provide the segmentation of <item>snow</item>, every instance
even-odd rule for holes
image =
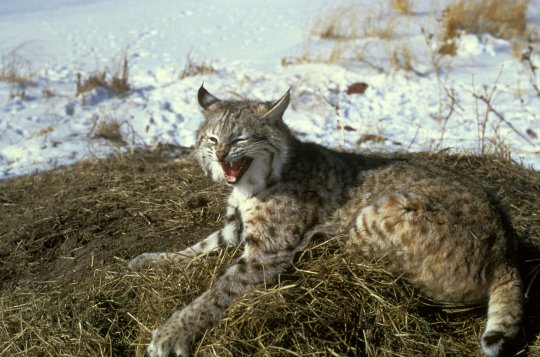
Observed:
[[[328,3],[322,0],[225,1],[203,0],[197,2],[157,0],[149,2],[130,0],[74,0],[26,1],[5,0],[0,3],[0,41],[1,71],[14,62],[19,72],[31,77],[33,85],[23,86],[0,80],[0,179],[15,177],[93,157],[102,157],[117,151],[168,143],[185,146],[194,145],[194,133],[202,119],[196,100],[196,91],[201,84],[218,97],[247,97],[265,100],[278,99],[290,87],[293,99],[284,119],[302,139],[315,141],[333,147],[359,151],[374,150],[443,151],[480,153],[483,147],[508,147],[514,160],[540,170],[540,97],[532,85],[540,83],[539,75],[513,54],[512,42],[485,34],[461,34],[455,57],[435,55],[438,21],[444,2],[436,7],[429,1],[416,1],[411,16],[399,15],[389,7],[366,0]],[[359,26],[392,24],[394,36],[391,40],[369,35],[339,41],[324,39],[311,32],[312,27],[341,5],[349,9]],[[76,96],[77,74],[83,79],[103,70],[109,75],[120,72],[123,55],[128,59],[130,92],[123,96],[116,96],[103,88]],[[124,141],[120,143],[95,136],[97,126],[109,122],[118,122]],[[390,61],[392,53],[400,55],[405,47],[410,52],[414,71],[396,68]],[[214,72],[178,78],[189,64],[212,66]],[[531,26],[540,24],[540,3],[532,1],[527,10]],[[364,94],[347,94],[347,88],[356,81],[368,84]],[[540,66],[537,46],[533,42],[532,63]],[[481,98],[488,98],[493,111],[486,117],[486,104]],[[341,52],[337,59],[328,61],[331,51],[337,49]],[[436,58],[439,67],[435,70],[431,58]]]

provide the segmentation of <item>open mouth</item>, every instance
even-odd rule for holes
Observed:
[[[232,184],[238,183],[245,172],[246,172],[250,165],[253,159],[248,157],[245,157],[239,160],[231,162],[227,161],[220,162],[225,178],[227,183]]]

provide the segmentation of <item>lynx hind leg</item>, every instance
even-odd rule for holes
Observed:
[[[482,336],[481,342],[482,348],[486,356],[491,357],[506,355],[508,346],[516,337],[519,331],[523,312],[523,296],[522,281],[519,273],[516,267],[503,265],[495,270],[492,281],[490,285],[490,291],[488,307],[488,315],[486,329]]]
[[[192,259],[200,255],[214,251],[224,246],[237,244],[238,240],[238,231],[236,222],[231,222],[223,228],[211,234],[203,240],[188,248],[178,252],[143,253],[131,260],[128,265],[129,269],[134,270],[141,269],[161,262],[172,261],[187,264],[192,261]]]
[[[377,253],[388,252],[395,248],[416,252],[415,258],[405,259],[391,259],[388,263],[393,269],[412,269],[419,260],[421,252],[438,252],[452,247],[451,235],[448,226],[449,222],[442,212],[432,205],[427,197],[411,193],[392,193],[379,198],[375,202],[361,210],[357,216],[351,239],[352,244],[373,257],[378,257]],[[494,270],[489,289],[488,317],[486,328],[481,340],[483,352],[487,357],[504,356],[510,343],[518,334],[523,313],[523,296],[522,281],[517,268],[502,260]],[[424,292],[437,299],[446,300],[450,291],[437,291],[443,288],[440,284],[433,285],[433,280],[448,278],[445,264],[434,265],[429,263],[430,270],[418,269],[421,274],[409,276],[409,278],[424,287]],[[438,290],[425,290],[430,285],[436,286]],[[432,239],[414,239],[420,236],[428,236]],[[467,290],[467,286],[462,286],[462,295]],[[420,247],[414,243],[424,242]],[[456,295],[455,300],[461,299]]]

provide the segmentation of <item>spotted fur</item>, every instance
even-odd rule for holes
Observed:
[[[348,247],[371,259],[379,259],[392,271],[406,278],[426,296],[445,302],[474,303],[488,302],[488,320],[481,342],[483,353],[490,357],[504,355],[507,344],[518,334],[522,313],[523,296],[521,279],[515,265],[514,232],[509,218],[495,197],[474,182],[437,166],[396,157],[368,156],[337,152],[312,143],[299,142],[292,134],[281,118],[289,103],[289,92],[276,102],[238,101],[221,101],[201,87],[197,96],[206,118],[197,133],[197,157],[203,170],[217,181],[225,181],[234,186],[228,202],[224,227],[193,246],[177,253],[145,253],[130,261],[130,267],[136,269],[158,261],[174,260],[187,262],[196,255],[243,243],[244,253],[208,290],[183,309],[174,313],[165,323],[155,330],[148,350],[151,357],[171,355],[190,356],[190,344],[216,321],[235,300],[258,285],[273,283],[278,275],[290,267],[295,254],[305,248],[315,233],[349,233]]]

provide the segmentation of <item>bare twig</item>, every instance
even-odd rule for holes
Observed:
[[[326,103],[334,109],[336,115],[336,119],[338,126],[340,130],[341,138],[340,150],[343,151],[345,148],[345,135],[344,131],[345,131],[343,122],[339,113],[340,108],[339,103],[339,99],[338,101],[337,99],[335,103],[330,102],[326,97],[322,96],[322,97],[326,102]]]
[[[473,90],[472,94],[475,99],[476,106],[477,124],[479,133],[478,134],[480,138],[479,147],[481,154],[485,154],[486,145],[485,144],[485,135],[490,111],[489,107],[497,89],[497,85],[502,74],[503,68],[502,66],[496,78],[489,91],[487,86],[483,87],[485,95],[479,95],[476,93],[474,81],[474,75],[472,84]],[[484,102],[488,104],[487,108],[484,112],[483,118],[481,121],[479,116],[478,107],[478,101],[480,100],[480,96],[484,97]]]
[[[503,115],[493,108],[493,107],[490,102],[491,100],[491,96],[487,97],[483,95],[479,95],[475,93],[472,94],[475,98],[480,100],[486,104],[487,108],[486,114],[487,113],[492,112],[501,121],[508,125],[514,132],[528,143],[531,145],[534,145],[528,138],[517,130],[509,121],[505,119]]]
[[[522,62],[527,64],[527,68],[529,69],[529,79],[531,84],[533,88],[536,92],[539,97],[540,95],[540,88],[537,83],[536,80],[536,70],[539,68],[532,62],[531,57],[533,51],[533,47],[529,45],[526,50],[522,53],[521,60]]]
[[[452,115],[454,114],[456,106],[460,108],[461,109],[463,109],[459,104],[456,98],[454,89],[448,90],[445,85],[440,82],[441,85],[450,101],[448,113],[446,114],[442,120],[442,123],[441,134],[437,148],[438,149],[441,147],[443,142],[447,123]],[[441,103],[439,106],[442,107]]]

